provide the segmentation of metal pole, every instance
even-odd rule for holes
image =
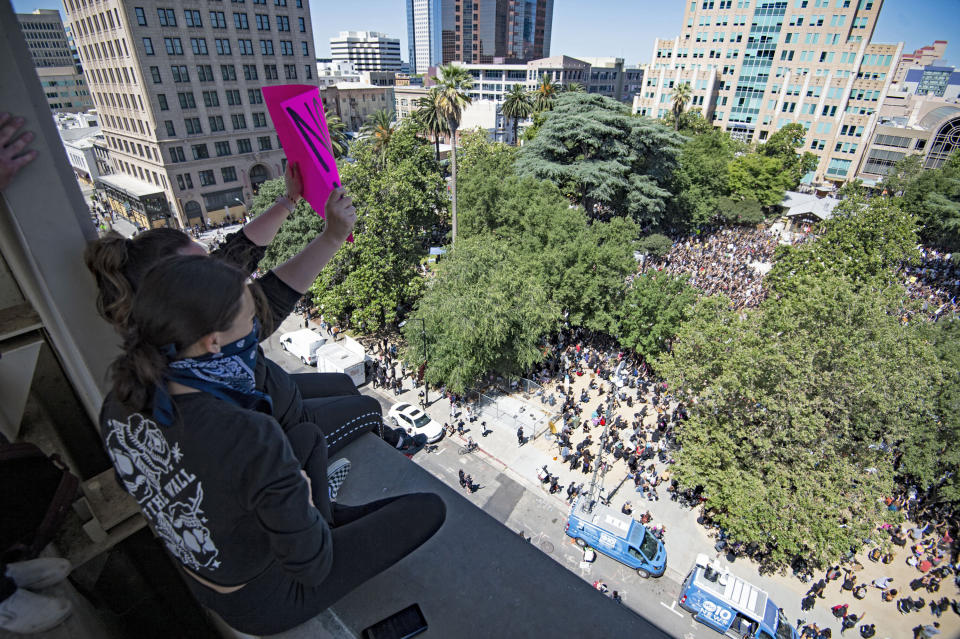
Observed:
[[[608,393],[608,399],[604,429],[601,435],[599,451],[590,485],[590,498],[587,505],[587,512],[591,513],[594,505],[599,499],[600,490],[602,488],[598,482],[598,477],[600,470],[603,466],[604,446],[612,420],[615,385],[611,378],[610,383],[610,390]]]
[[[421,323],[421,334],[423,346],[424,364],[424,377],[423,381],[424,385],[424,404],[429,405],[428,392],[428,384],[425,375],[425,368],[428,358],[428,347],[425,329],[425,321],[421,318],[413,318]]]

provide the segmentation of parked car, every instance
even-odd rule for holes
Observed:
[[[442,425],[432,419],[420,408],[407,403],[397,403],[388,410],[388,417],[392,425],[396,428],[401,428],[409,435],[422,435],[426,437],[428,443],[432,443],[440,439],[444,431]]]

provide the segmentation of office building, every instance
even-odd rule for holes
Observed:
[[[198,7],[183,0],[169,0],[160,6],[115,0],[82,1],[66,0],[67,15],[117,172],[98,179],[113,209],[136,219],[141,226],[190,226],[241,217],[257,188],[263,181],[283,175],[284,158],[261,92],[261,86],[315,82],[316,68],[309,5],[305,0],[256,0]]]
[[[367,84],[353,82],[331,85],[321,90],[321,96],[325,109],[339,117],[346,127],[347,131],[355,133],[359,132],[370,116],[377,111],[383,110],[394,111],[395,105],[393,87],[380,87]]]
[[[688,106],[700,108],[709,121],[741,140],[761,143],[782,126],[797,121],[808,131],[803,150],[818,156],[818,167],[804,178],[808,184],[837,184],[853,176],[865,147],[863,135],[872,129],[878,109],[888,91],[903,44],[873,44],[871,39],[883,0],[725,0],[686,3],[682,34],[672,40],[656,40],[641,95],[634,100],[634,111],[659,119],[671,112],[673,87],[686,82],[692,88],[692,99]]]
[[[579,59],[591,65],[589,80],[585,84],[585,90],[589,93],[598,94],[632,104],[634,95],[639,94],[642,90],[644,71],[644,67],[625,67],[624,58],[604,57],[583,57]]]
[[[899,88],[916,95],[927,95],[944,98],[948,100],[957,100],[960,96],[960,74],[955,67],[947,65],[941,61],[940,63],[915,68],[911,68],[907,70],[904,80],[900,83]]]
[[[549,56],[552,32],[553,0],[407,0],[408,31],[411,69],[418,73],[424,73],[432,66],[454,62],[481,64],[500,63],[520,63]]]
[[[425,74],[431,66],[441,65],[443,61],[441,46],[441,5],[445,0],[407,0],[407,16],[409,59],[410,72],[416,74]]]
[[[916,50],[912,53],[903,53],[897,65],[893,78],[893,83],[898,84],[904,80],[908,69],[915,67],[922,67],[931,65],[936,61],[942,59],[948,43],[946,40],[936,40],[932,45],[928,45]]]
[[[399,39],[388,37],[382,33],[362,31],[341,31],[337,37],[330,38],[331,57],[334,62],[352,62],[357,71],[382,71],[399,72],[401,68],[400,44]]]
[[[37,9],[33,13],[17,14],[18,23],[25,39],[50,108],[54,111],[75,112],[86,111],[94,106],[81,69],[74,57],[66,31],[58,10]]]

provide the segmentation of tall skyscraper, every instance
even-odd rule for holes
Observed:
[[[390,71],[399,72],[401,67],[400,43],[398,39],[389,37],[385,34],[374,32],[343,31],[336,37],[330,38],[331,55],[333,62],[353,62],[356,71]]]
[[[49,105],[52,110],[73,112],[84,111],[94,107],[82,71],[74,58],[65,28],[58,10],[37,9],[31,14],[17,14],[19,25],[25,39]]]
[[[441,4],[446,0],[407,0],[408,41],[409,53],[409,66],[412,73],[422,74],[427,72],[430,66],[442,64],[441,35]]]
[[[431,65],[457,61],[475,64],[504,63],[520,63],[549,56],[552,32],[553,0],[407,0],[411,67],[421,74]]]
[[[663,117],[670,111],[674,86],[686,83],[692,87],[691,107],[700,108],[707,119],[742,140],[762,142],[784,125],[798,121],[807,131],[804,150],[818,155],[819,163],[809,180],[817,183],[842,181],[852,176],[866,147],[862,136],[873,128],[880,105],[891,84],[892,75],[902,51],[902,44],[875,44],[870,42],[883,0],[702,0],[687,2],[681,35],[673,40],[656,40],[642,93],[634,100],[634,110],[644,115]]]
[[[260,90],[265,85],[315,82],[315,55],[308,0],[236,0],[227,6],[219,2],[200,5],[191,0],[65,0],[66,10],[117,172],[99,179],[115,210],[124,211],[142,226],[187,226],[241,215],[262,181],[284,175],[284,158]]]

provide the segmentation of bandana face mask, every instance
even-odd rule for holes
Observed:
[[[210,353],[197,357],[171,361],[165,373],[165,381],[172,381],[203,392],[246,409],[257,410],[270,414],[272,410],[272,399],[256,389],[255,370],[258,353],[260,323],[255,319],[250,333],[244,337],[223,346],[218,353]],[[154,403],[154,417],[159,424],[168,425],[173,424],[173,410],[172,403],[164,383],[158,386]],[[164,349],[169,355],[175,351],[171,345]]]

